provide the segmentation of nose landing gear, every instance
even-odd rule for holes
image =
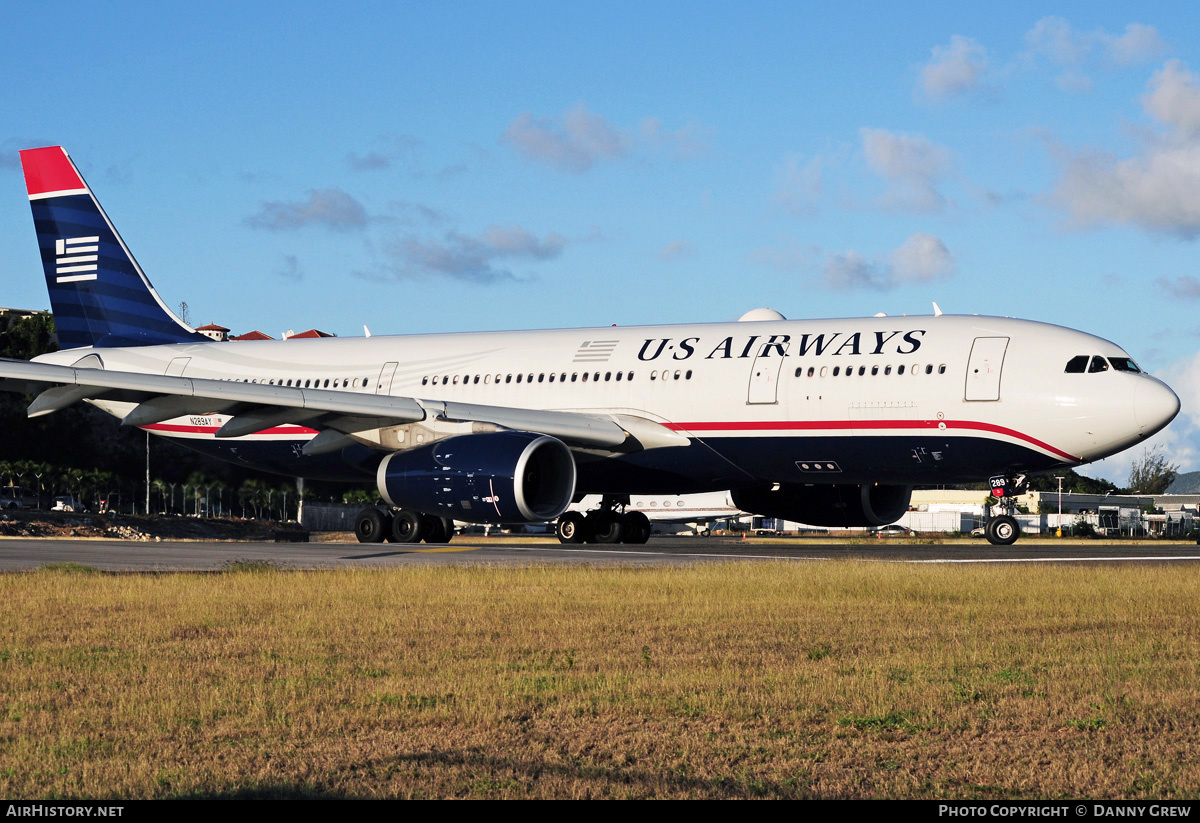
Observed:
[[[1014,498],[1025,490],[1025,475],[998,475],[989,479],[994,501],[993,505],[1001,507],[1004,513],[988,519],[984,531],[985,537],[992,545],[1007,546],[1016,542],[1020,535],[1020,526],[1014,515],[1016,504]]]

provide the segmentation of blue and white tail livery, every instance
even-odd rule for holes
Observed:
[[[208,340],[182,322],[164,305],[63,148],[47,147],[20,152],[49,294],[61,348],[132,346]]]
[[[85,399],[123,420],[212,455],[284,474],[372,482],[395,512],[365,511],[359,520],[359,539],[446,539],[446,521],[533,522],[559,518],[559,539],[642,540],[650,533],[645,515],[621,508],[634,496],[731,491],[732,504],[747,512],[817,525],[876,526],[894,522],[908,507],[912,486],[986,481],[1005,495],[1026,475],[1091,462],[1142,442],[1176,417],[1180,401],[1167,385],[1140,370],[1122,347],[1100,337],[1049,324],[1006,318],[950,315],[789,320],[772,311],[751,312],[737,323],[212,343],[168,312],[64,150],[54,147],[21,152],[47,283],[63,350],[28,362],[0,361],[0,389],[36,395],[27,413],[46,414]],[[566,508],[587,494],[602,494],[602,509],[585,517]],[[1002,516],[988,538],[1002,544],[1016,539],[1016,521]]]

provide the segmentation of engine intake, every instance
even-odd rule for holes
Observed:
[[[763,487],[731,491],[734,504],[743,510],[764,516],[773,517],[816,526],[880,526],[895,522],[907,511],[911,497],[912,486],[866,485],[849,484],[831,486],[787,484],[780,484],[779,488]]]
[[[489,524],[542,522],[555,519],[567,509],[574,494],[576,475],[574,459],[566,445],[553,437],[526,432],[508,431],[450,437],[418,448],[393,453],[383,460],[376,475],[379,492],[390,505],[467,522]]]

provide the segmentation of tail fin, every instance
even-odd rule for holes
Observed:
[[[132,346],[186,342],[212,342],[185,324],[164,305],[62,146],[21,150],[21,160],[59,341],[61,348]]]

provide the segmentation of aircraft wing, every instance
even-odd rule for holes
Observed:
[[[122,420],[123,425],[145,426],[184,415],[220,412],[232,417],[215,435],[220,438],[243,436],[287,422],[347,434],[388,426],[432,420],[492,424],[503,428],[547,434],[579,447],[622,450],[686,445],[687,438],[650,420],[634,416],[515,408],[257,383],[139,373],[0,359],[0,390],[37,395],[27,410],[30,417],[51,413],[84,399],[103,399],[137,404]]]

